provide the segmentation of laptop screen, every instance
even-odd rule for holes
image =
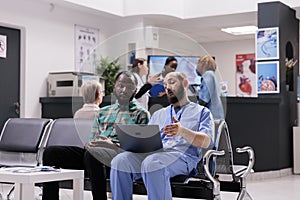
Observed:
[[[138,153],[147,153],[151,152],[156,151],[162,148],[162,142],[160,133],[158,125],[150,125],[132,124],[128,124],[124,125],[120,124],[117,124],[115,128],[120,142],[120,146],[123,150]]]

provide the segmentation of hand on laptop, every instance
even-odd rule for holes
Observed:
[[[111,139],[105,136],[101,135],[100,134],[99,140],[88,142],[85,147],[87,149],[91,148],[92,147],[104,147],[108,145],[114,145],[119,146],[119,144],[115,143],[113,143]]]

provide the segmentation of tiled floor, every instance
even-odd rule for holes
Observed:
[[[249,192],[254,200],[281,200],[290,199],[288,200],[300,199],[300,175],[289,175],[291,176],[286,176],[279,178],[274,178],[263,180],[258,181],[252,180],[254,181],[249,181],[247,187]],[[222,200],[232,200],[237,198],[237,194],[225,192],[221,192],[221,196]],[[61,200],[72,200],[72,191],[68,190],[61,190]],[[6,194],[10,186],[6,185],[0,185],[0,191],[2,194]],[[91,192],[85,190],[84,196],[84,200],[92,200]],[[147,200],[147,196],[138,195],[134,195],[133,200]],[[36,188],[36,200],[41,199],[39,195],[41,191],[39,188]],[[181,200],[183,199],[177,198],[172,198],[175,200]],[[7,200],[4,197],[3,200]]]
[[[287,199],[292,200],[300,199],[300,175],[289,175],[291,176],[286,176],[279,178],[273,178],[264,180],[254,181],[249,181],[247,185],[248,190],[254,200],[283,200]],[[221,192],[221,196],[222,200],[232,200],[237,198],[237,193]],[[63,191],[62,193],[64,194],[62,198],[64,200],[72,200],[70,191]],[[133,200],[147,200],[147,196],[138,195],[134,195]],[[85,200],[93,200],[89,192],[85,192]],[[183,200],[180,198],[172,198],[175,200]]]

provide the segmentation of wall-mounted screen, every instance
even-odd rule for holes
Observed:
[[[189,80],[189,84],[196,84],[195,80],[197,76],[196,71],[197,64],[200,56],[175,56],[176,60],[177,58],[178,65],[176,71],[182,72],[186,74],[187,75]],[[164,67],[166,59],[169,57],[165,55],[149,55],[148,58],[149,75],[153,75],[162,71]]]

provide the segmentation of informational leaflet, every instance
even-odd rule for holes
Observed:
[[[99,48],[96,47],[99,43],[99,29],[92,28],[79,25],[75,25],[75,71],[80,72],[86,72],[95,73],[95,69],[100,58]]]
[[[0,35],[0,58],[6,58],[7,54],[7,36],[5,35]]]
[[[35,167],[5,167],[1,168],[1,171],[17,173],[27,173],[40,172],[44,172],[55,171],[57,172],[61,170],[50,166],[37,166]]]

